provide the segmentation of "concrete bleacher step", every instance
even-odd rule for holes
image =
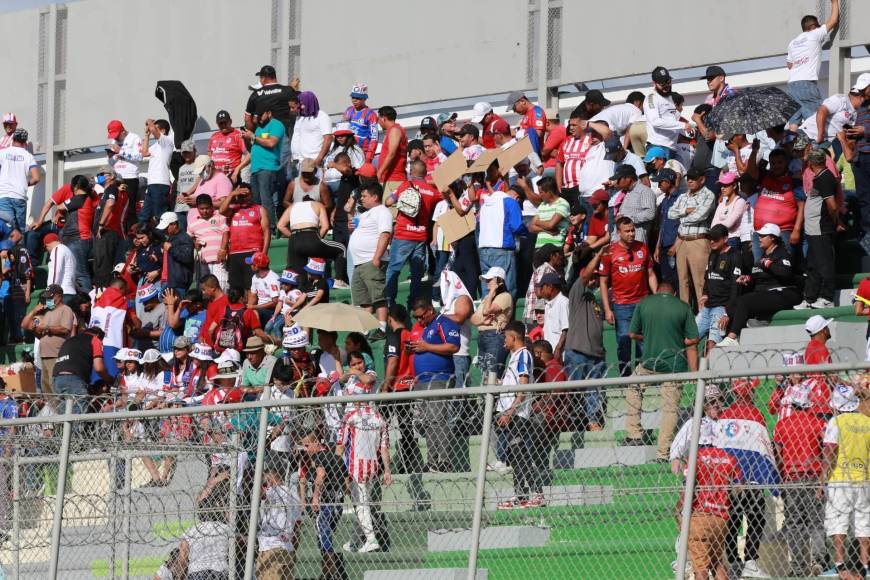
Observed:
[[[601,448],[586,448],[574,450],[574,468],[578,469],[587,468],[598,468],[616,465],[629,466],[643,465],[656,460],[656,447],[651,445],[638,446]]]
[[[852,307],[853,301],[853,297],[855,293],[855,288],[843,288],[835,291],[834,302],[836,306],[841,307]]]
[[[434,568],[432,569],[380,570],[366,570],[363,576],[363,580],[466,580],[468,572],[466,568]],[[477,569],[475,580],[488,580],[488,569]]]
[[[550,529],[536,526],[499,526],[480,529],[480,549],[535,548],[545,546],[550,539]],[[467,550],[471,543],[471,530],[436,530],[428,532],[428,552],[447,552]]]

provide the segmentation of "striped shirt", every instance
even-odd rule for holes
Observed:
[[[387,428],[387,424],[377,410],[369,404],[365,403],[357,405],[344,416],[338,440],[345,448],[345,460],[350,477],[358,483],[365,483],[377,477],[380,469],[380,455],[382,451],[389,448],[389,440]]]
[[[630,218],[636,226],[636,241],[647,243],[648,235],[656,214],[656,197],[652,190],[638,180],[630,190],[626,191],[618,210],[618,214]]]
[[[857,110],[857,114],[855,124],[856,127],[860,126],[864,126],[864,135],[856,144],[856,151],[860,153],[870,154],[870,105],[864,104]]]
[[[538,207],[537,215],[539,223],[544,223],[549,221],[556,215],[560,215],[561,219],[558,223],[557,233],[553,234],[548,232],[542,231],[538,233],[535,245],[536,249],[547,244],[562,245],[568,225],[568,217],[570,214],[570,208],[568,202],[562,198],[557,198],[554,202],[550,203],[546,202],[542,202]]]
[[[502,385],[520,385],[520,377],[526,377],[531,384],[531,375],[533,367],[533,361],[532,356],[528,349],[524,348],[520,348],[510,354],[510,358],[506,369],[502,378]],[[516,393],[505,393],[500,395],[496,403],[496,412],[501,413],[507,411],[513,405],[517,395]],[[523,401],[515,411],[518,417],[528,418],[529,414],[529,410],[528,401]]]
[[[678,232],[680,236],[695,236],[709,233],[710,220],[716,200],[715,196],[707,187],[703,187],[695,192],[688,191],[678,197],[668,212],[668,219],[679,219],[679,225]],[[692,209],[691,213],[687,213],[688,208]]]
[[[557,161],[562,164],[562,188],[574,188],[579,186],[580,182],[580,172],[585,163],[587,153],[591,148],[591,140],[587,135],[580,139],[570,136],[562,144],[557,154]]]
[[[226,217],[216,212],[207,221],[201,218],[198,210],[193,209],[189,212],[188,217],[187,234],[196,241],[202,242],[206,245],[199,250],[200,261],[204,263],[214,263],[218,262],[218,253],[221,247],[223,233],[227,231]]]

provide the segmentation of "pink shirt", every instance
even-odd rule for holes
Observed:
[[[711,223],[711,227],[718,224],[722,224],[727,228],[729,233],[728,237],[739,237],[742,219],[747,207],[746,201],[739,196],[735,196],[730,203],[725,203],[723,197],[718,203]]]
[[[202,194],[208,194],[216,205],[218,203],[232,191],[233,187],[232,183],[226,175],[216,170],[210,179],[200,183],[195,192],[195,196]]]
[[[227,229],[226,218],[216,212],[207,221],[201,218],[198,210],[195,208],[188,211],[188,222],[187,229],[188,235],[196,241],[205,242],[206,245],[200,250],[200,261],[206,263],[215,263],[218,261],[217,256],[220,249],[223,234]]]
[[[843,189],[840,183],[841,175],[834,162],[831,156],[825,155],[826,167],[833,175],[837,182],[837,189],[835,197],[840,214],[845,214],[847,208],[845,202]],[[802,174],[802,180],[804,192],[808,192],[812,191],[813,185],[813,180],[815,175],[809,165],[805,165]]]

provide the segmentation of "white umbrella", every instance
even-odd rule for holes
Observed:
[[[378,320],[371,314],[361,308],[343,303],[337,302],[335,303],[321,303],[303,308],[294,318],[294,323],[300,326],[331,331],[365,332],[380,328]]]

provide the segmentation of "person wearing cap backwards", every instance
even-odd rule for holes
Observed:
[[[632,91],[627,97],[625,102],[605,108],[590,118],[587,127],[595,130],[607,142],[613,135],[623,143],[623,148],[627,149],[631,143],[628,132],[631,126],[643,118],[643,109],[644,95],[639,91]],[[586,95],[587,101],[592,91]]]
[[[666,67],[656,66],[652,72],[653,92],[648,95],[643,108],[646,120],[648,146],[658,146],[663,147],[667,150],[669,159],[676,156],[675,150],[679,135],[684,132],[692,133],[693,129],[689,122],[680,121],[680,115],[674,102],[671,88],[672,84],[672,77]]]
[[[14,132],[16,131],[18,125],[17,116],[13,113],[4,113],[2,117],[2,122],[4,133],[0,138],[0,150],[7,148],[12,146]]]
[[[237,285],[244,290],[248,290],[253,271],[245,261],[256,252],[268,253],[271,240],[270,217],[265,208],[253,202],[250,186],[243,183],[222,201],[219,208],[219,213],[227,218],[229,228],[222,237],[221,250],[226,257],[226,268],[231,285]]]
[[[26,226],[27,194],[28,188],[39,183],[41,178],[40,168],[32,154],[26,148],[28,133],[23,129],[16,129],[12,136],[12,143],[10,147],[0,150],[0,215],[11,224],[13,228],[23,232]]]
[[[182,230],[177,214],[173,212],[165,212],[161,216],[156,228],[166,234],[162,246],[165,266],[161,276],[161,281],[165,287],[172,288],[180,295],[184,295],[190,287],[193,278],[194,258],[194,248],[192,240],[186,232]]]
[[[834,566],[839,578],[866,578],[870,572],[870,496],[870,477],[868,473],[870,446],[870,395],[863,386],[859,392],[852,385],[840,384],[835,387],[831,401],[835,416],[829,420],[823,438],[823,466],[815,496],[820,500],[826,498],[824,520],[826,534],[831,537],[834,549]],[[847,567],[845,541],[851,527],[860,544],[859,559],[863,569],[856,574],[851,574]],[[827,491],[823,486],[827,483]]]
[[[804,229],[808,246],[806,258],[806,280],[804,286],[804,300],[794,309],[821,308],[830,308],[834,306],[835,266],[834,236],[846,229],[841,222],[840,214],[836,198],[839,181],[826,167],[827,155],[823,150],[814,149],[807,155],[807,163],[814,176],[812,189],[807,194],[804,212]]]
[[[379,156],[377,174],[378,180],[384,187],[384,198],[398,188],[407,178],[405,167],[405,161],[407,153],[407,136],[405,130],[397,121],[397,112],[392,106],[383,106],[378,111],[378,124],[384,131],[384,139]]]
[[[76,259],[72,252],[66,246],[61,243],[57,234],[49,233],[42,241],[49,254],[48,263],[48,275],[46,283],[59,285],[63,291],[63,298],[65,303],[72,299],[76,292],[75,278],[76,274]]]
[[[503,120],[502,117],[494,113],[492,105],[487,102],[478,102],[473,106],[471,122],[480,124],[482,128],[481,138],[481,142],[484,148],[488,149],[492,149],[496,147],[492,126],[496,121]]]
[[[374,158],[377,149],[379,128],[377,112],[367,106],[366,102],[368,98],[367,85],[363,83],[357,83],[352,86],[350,94],[351,104],[345,111],[343,117],[349,124],[350,128],[360,147],[365,152],[365,161],[371,163]]]
[[[247,297],[247,308],[254,311],[259,315],[261,325],[265,327],[279,301],[280,285],[278,274],[270,269],[270,260],[268,255],[258,251],[249,260],[254,271]]]
[[[225,110],[220,110],[216,115],[216,123],[218,130],[213,133],[209,139],[207,147],[207,152],[214,164],[214,169],[226,176],[235,184],[239,183],[241,171],[250,164],[250,156],[242,134],[237,128],[233,127],[230,114]]]
[[[152,218],[156,219],[168,210],[171,176],[169,167],[175,144],[169,135],[171,129],[169,123],[164,119],[153,120],[149,118],[145,123],[145,137],[142,141],[141,153],[143,158],[148,158],[147,185],[141,210],[137,216],[140,226],[148,224]],[[155,141],[152,146],[151,142],[152,137]]]
[[[793,270],[791,255],[782,241],[779,227],[768,223],[761,227],[758,232],[763,255],[752,267],[750,274],[743,274],[737,279],[737,283],[744,286],[751,286],[751,291],[741,295],[727,307],[726,325],[727,335],[717,346],[737,346],[739,333],[746,326],[749,319],[758,317],[769,318],[779,311],[791,308],[800,301]]]
[[[533,104],[529,101],[524,93],[520,91],[514,91],[507,96],[506,103],[507,111],[512,111],[521,116],[516,138],[521,140],[524,136],[528,135],[534,151],[540,157],[544,139],[544,134],[547,124],[547,120],[546,115],[541,107]]]
[[[788,72],[787,93],[802,106],[787,122],[791,130],[796,130],[801,121],[813,117],[822,100],[818,85],[818,77],[821,61],[823,45],[828,41],[830,33],[839,21],[839,1],[831,0],[831,13],[825,24],[821,26],[816,15],[804,15],[801,20],[802,32],[789,43],[786,61]]]
[[[25,315],[20,325],[23,330],[30,331],[39,341],[39,354],[41,365],[41,389],[43,393],[54,393],[52,386],[53,369],[62,345],[74,332],[75,316],[72,310],[63,301],[63,289],[55,284],[50,284],[43,293],[39,303]]]

